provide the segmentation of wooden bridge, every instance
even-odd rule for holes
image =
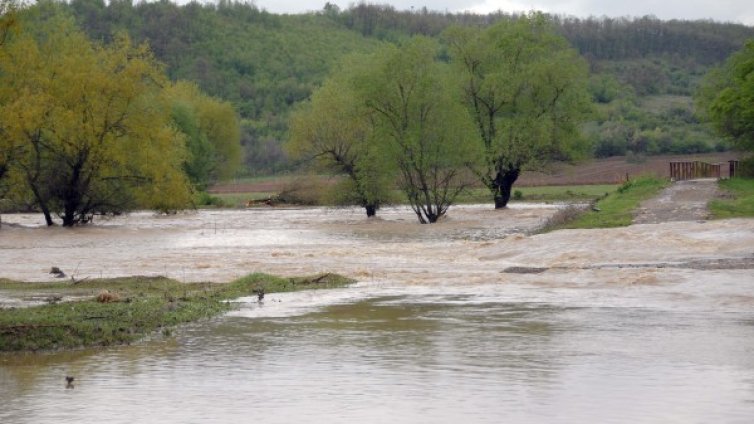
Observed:
[[[721,178],[722,163],[713,164],[699,161],[687,161],[685,162],[670,162],[670,175],[671,179],[676,181],[703,178]],[[738,160],[729,161],[728,177],[734,177],[738,169]]]

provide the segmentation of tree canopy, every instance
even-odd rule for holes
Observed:
[[[399,46],[388,45],[371,55],[357,57],[345,62],[313,96],[311,101],[293,116],[289,148],[296,157],[318,158],[322,163],[348,176],[357,201],[367,209],[370,217],[387,197],[396,181],[421,223],[433,223],[443,216],[467,182],[462,171],[466,165],[474,161],[474,147],[469,141],[469,135],[473,133],[470,120],[455,95],[456,84],[450,66],[437,60],[440,45],[429,39],[420,37],[408,40]]]
[[[11,186],[9,179],[9,166],[17,151],[15,144],[2,135],[2,128],[0,128],[0,201],[5,197]],[[0,0],[0,61],[5,54],[3,47],[6,41],[17,24],[17,20],[15,10],[16,6],[14,1],[10,0]]]
[[[286,156],[281,143],[287,138],[289,114],[318,88],[343,56],[353,53],[373,53],[385,43],[399,43],[417,34],[436,38],[451,26],[482,29],[499,24],[512,24],[528,16],[499,12],[483,15],[441,12],[421,8],[401,11],[389,6],[358,2],[342,10],[332,5],[306,14],[276,15],[267,12],[248,2],[227,1],[175,3],[170,1],[146,2],[127,0],[40,0],[20,12],[40,34],[45,31],[44,17],[51,4],[70,13],[89,38],[106,44],[118,33],[126,31],[135,43],[148,42],[171,80],[192,80],[204,93],[233,105],[240,120],[240,138],[244,155],[240,174],[264,174],[290,170],[297,164]],[[592,74],[589,88],[599,110],[584,132],[597,156],[708,152],[729,148],[727,144],[694,117],[691,96],[706,71],[740,48],[754,33],[754,28],[738,24],[703,21],[664,21],[653,17],[619,18],[579,18],[544,15],[553,32],[566,38],[587,62]],[[177,108],[178,118],[185,124],[191,108]],[[13,4],[14,0],[0,0],[0,4]]]
[[[754,152],[754,40],[750,40],[741,50],[730,57],[723,66],[711,72],[708,76],[698,95],[698,100],[717,130],[732,140],[735,146],[743,150]]]
[[[162,87],[168,85],[164,73],[146,46],[134,46],[126,35],[117,36],[108,47],[93,43],[64,16],[52,14],[42,34],[24,31],[8,39],[0,57],[0,143],[13,149],[15,154],[9,164],[9,174],[24,185],[15,186],[17,196],[28,196],[44,214],[48,225],[53,225],[53,215],[61,217],[64,227],[86,222],[95,214],[118,213],[134,207],[151,207],[163,210],[182,208],[190,202],[190,189],[181,167],[185,156],[184,138],[172,126],[169,108],[162,95]]]
[[[466,165],[474,161],[474,148],[469,142],[469,136],[472,132],[470,122],[462,107],[456,100],[454,89],[456,85],[448,65],[436,60],[439,46],[433,40],[417,36],[399,47],[391,46],[386,47],[376,54],[368,72],[364,73],[357,84],[368,108],[373,111],[376,136],[390,154],[399,171],[399,185],[421,223],[434,223],[445,214],[457,196],[469,183],[462,171]]]
[[[329,78],[324,85],[313,93],[311,100],[301,105],[291,118],[290,133],[287,149],[291,157],[307,161],[315,161],[317,166],[338,174],[345,174],[348,178],[336,188],[341,194],[338,201],[346,203],[354,203],[364,207],[368,216],[374,216],[379,208],[388,200],[393,177],[392,168],[384,152],[374,139],[370,111],[355,90],[355,79],[364,68],[364,57],[358,56],[345,61],[340,71]]]
[[[190,180],[200,189],[204,189],[211,183],[232,177],[240,168],[242,157],[239,122],[232,104],[204,95],[195,84],[184,81],[180,81],[166,87],[164,94],[172,107],[173,122],[185,136],[188,155],[184,168]]]
[[[241,139],[244,151],[244,173],[267,173],[290,169],[295,164],[288,160],[280,145],[287,136],[289,114],[298,102],[306,100],[345,54],[374,52],[384,43],[397,43],[416,35],[437,37],[452,24],[472,28],[485,28],[500,23],[513,23],[526,15],[497,12],[483,15],[434,11],[423,8],[401,11],[391,6],[358,2],[344,9],[326,5],[322,10],[304,14],[278,15],[269,13],[248,2],[233,1],[173,3],[169,1],[137,2],[130,0],[73,0],[61,5],[74,15],[78,23],[92,39],[109,42],[114,32],[126,30],[136,42],[148,41],[171,79],[191,80],[210,96],[230,102],[241,118]],[[653,17],[621,18],[599,17],[585,19],[545,15],[554,32],[565,37],[587,61],[596,79],[617,87],[622,96],[612,100],[594,83],[595,97],[601,97],[601,114],[588,133],[598,155],[704,152],[726,147],[694,118],[689,100],[700,78],[710,66],[717,64],[754,35],[754,28],[738,24],[703,21],[664,21]]]
[[[510,199],[511,188],[522,170],[539,168],[548,160],[566,158],[579,150],[585,151],[589,148],[580,137],[580,125],[589,109],[590,102],[586,88],[587,74],[586,64],[561,36],[556,35],[542,14],[531,14],[512,23],[500,23],[483,30],[466,27],[452,27],[444,34],[450,45],[451,59],[463,76],[462,91],[463,100],[476,126],[477,137],[484,156],[483,165],[472,167],[475,173],[492,194],[496,208],[505,207]]]

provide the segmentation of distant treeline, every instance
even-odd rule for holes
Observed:
[[[275,172],[292,167],[279,146],[287,136],[288,118],[297,101],[305,100],[346,53],[374,51],[381,43],[398,42],[416,34],[438,37],[452,24],[484,26],[503,20],[517,20],[521,15],[499,12],[486,15],[458,14],[422,10],[399,11],[390,6],[360,3],[342,10],[329,2],[321,11],[299,15],[275,15],[259,9],[253,4],[222,0],[214,4],[193,2],[182,6],[167,1],[134,3],[130,0],[73,0],[58,6],[68,9],[91,39],[109,41],[117,31],[127,31],[135,41],[148,41],[158,59],[165,63],[170,78],[195,81],[205,92],[232,102],[242,118],[242,139],[247,173]],[[606,106],[588,132],[599,155],[703,151],[725,148],[694,119],[690,99],[701,76],[754,36],[754,28],[736,24],[707,21],[663,21],[653,17],[629,18],[581,18],[548,16],[552,23],[590,63],[593,76],[592,90],[595,101]],[[689,101],[657,101],[649,96],[683,96]],[[656,107],[652,111],[643,107],[648,100]]]
[[[567,39],[586,57],[599,60],[623,60],[665,55],[692,59],[701,64],[713,64],[718,63],[740,48],[745,40],[754,36],[754,29],[740,24],[714,22],[709,20],[689,21],[663,21],[651,16],[632,18],[589,17],[584,19],[550,14],[550,19]],[[321,13],[338,21],[348,28],[359,32],[366,36],[384,39],[397,39],[407,34],[416,35],[438,36],[451,24],[485,26],[504,20],[517,20],[522,15],[514,13],[497,12],[485,15],[466,13],[453,13],[429,11],[425,8],[415,11],[400,11],[389,5],[376,5],[361,3],[342,11],[329,2]]]

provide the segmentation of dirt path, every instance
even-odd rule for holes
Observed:
[[[659,196],[646,201],[641,204],[634,219],[633,224],[652,224],[675,221],[692,221],[705,220],[709,218],[709,211],[706,204],[718,194],[717,179],[696,179],[698,180],[677,181],[661,192]]]

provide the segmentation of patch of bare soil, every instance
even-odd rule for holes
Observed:
[[[626,157],[615,157],[594,160],[577,164],[556,163],[551,165],[545,172],[537,172],[525,171],[516,183],[519,187],[532,186],[608,184],[618,184],[626,181],[626,176],[633,177],[644,175],[652,175],[660,177],[669,177],[669,161],[692,161],[696,160],[712,163],[722,163],[727,165],[727,161],[740,158],[738,154],[731,152],[693,155],[668,155],[647,157],[642,160],[628,161]],[[272,179],[255,182],[229,182],[215,185],[209,189],[210,193],[249,193],[253,192],[272,193],[279,193],[291,185],[299,176],[280,176]],[[327,185],[337,182],[338,177],[316,176],[308,175],[304,178],[308,181],[314,180],[317,184]],[[728,167],[722,166],[723,177],[727,177]]]
[[[719,194],[717,180],[713,179],[695,179],[697,180],[677,181],[665,189],[656,197],[643,202],[640,206],[633,221],[636,224],[655,224],[674,221],[692,221],[705,220],[709,218],[708,202]]]
[[[738,154],[733,152],[691,155],[673,155],[651,156],[636,160],[629,161],[626,157],[614,157],[603,159],[599,159],[574,165],[561,163],[552,165],[546,172],[524,172],[516,184],[520,186],[564,185],[615,184],[625,182],[627,176],[631,178],[643,175],[651,175],[664,178],[669,176],[669,161],[700,161],[710,163],[722,163],[722,178],[728,177],[728,170],[727,161],[735,159],[740,159]]]

